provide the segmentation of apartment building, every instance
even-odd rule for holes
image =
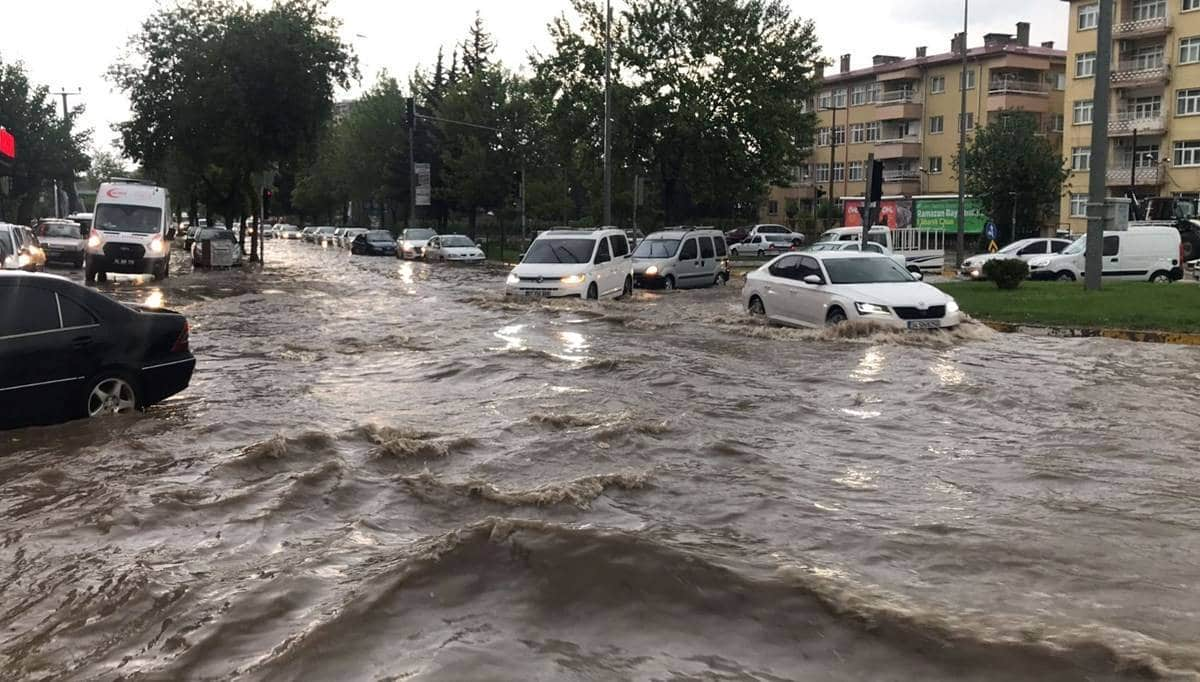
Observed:
[[[1106,184],[1110,196],[1128,196],[1131,191],[1140,197],[1176,195],[1196,199],[1200,188],[1200,0],[1116,0],[1114,8],[1111,89],[1107,137],[1108,153]],[[1063,0],[1070,2],[1069,61],[1069,82],[1066,93],[1067,124],[1062,151],[1072,170],[1062,205],[1063,222],[1077,233],[1086,231],[1086,210],[1090,177],[1093,112],[1099,104],[1093,101],[1099,7],[1097,0]]]
[[[957,193],[957,177],[952,168],[957,152],[959,124],[970,130],[1007,110],[1023,110],[1036,116],[1043,131],[1060,145],[1063,126],[1063,92],[1066,87],[1066,52],[1054,49],[1053,43],[1030,46],[1030,24],[1018,22],[1016,34],[990,33],[984,36],[983,45],[967,49],[967,78],[962,82],[960,33],[952,39],[949,52],[929,55],[925,47],[917,47],[912,58],[876,55],[871,66],[852,70],[849,54],[841,56],[838,73],[821,72],[822,86],[814,106],[820,120],[810,161],[798,169],[794,186],[772,188],[760,214],[760,220],[776,222],[784,220],[789,200],[798,203],[802,212],[811,212],[814,201],[824,197],[861,197],[865,193],[866,159],[871,152],[884,163],[884,195],[895,197]],[[968,91],[965,120],[960,121],[960,92]]]

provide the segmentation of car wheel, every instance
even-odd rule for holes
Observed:
[[[725,282],[721,273],[717,273],[714,279],[713,286],[720,286]]]
[[[1158,284],[1168,284],[1172,282],[1170,274],[1163,271],[1157,271],[1150,278],[1150,282]]]
[[[1076,280],[1075,275],[1069,271],[1062,271],[1057,274],[1057,280],[1065,282],[1072,282]]]
[[[633,280],[631,276],[627,276],[625,280],[622,292],[620,298],[624,299],[632,295],[633,291]]]
[[[765,307],[761,299],[757,296],[752,296],[748,305],[748,309],[751,315],[758,317],[766,315]]]
[[[586,297],[589,300],[598,300],[599,296],[597,283],[592,282],[587,290]]]
[[[829,312],[826,319],[827,326],[836,326],[847,321],[847,317],[844,311],[838,307],[834,307]]]
[[[1185,261],[1193,260],[1200,256],[1197,255],[1200,244],[1200,236],[1194,232],[1182,234],[1182,254]]]
[[[664,290],[674,290],[676,287],[676,283],[675,279],[673,275],[668,275],[664,280]]]
[[[122,372],[105,372],[86,384],[87,390],[83,404],[85,416],[89,417],[127,413],[141,408],[141,401],[135,382]]]

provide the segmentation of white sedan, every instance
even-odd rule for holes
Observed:
[[[991,260],[1004,259],[1019,259],[1028,262],[1037,257],[1049,254],[1059,254],[1072,243],[1071,240],[1055,238],[1031,238],[1016,241],[993,253],[974,255],[964,260],[959,273],[959,278],[972,279],[983,279],[983,266]]]
[[[486,259],[483,252],[470,238],[460,235],[443,235],[431,238],[426,244],[423,257],[428,261],[444,261],[470,263],[481,263]]]
[[[905,256],[894,253],[884,245],[874,242],[867,242],[861,249],[868,252],[885,255],[891,258],[907,270],[911,272],[916,272],[921,269],[914,265],[909,265]],[[810,252],[851,251],[859,251],[860,242],[856,241],[845,242],[841,241],[818,242],[805,251]]]
[[[750,312],[778,323],[806,327],[832,326],[849,321],[866,321],[903,329],[935,329],[955,327],[961,323],[962,316],[955,300],[938,289],[923,282],[919,273],[910,273],[889,256],[855,251],[784,254],[747,275],[743,293],[744,303]]]

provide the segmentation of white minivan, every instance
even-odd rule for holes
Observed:
[[[723,283],[729,275],[726,269],[727,246],[723,233],[718,230],[682,227],[669,229],[651,234],[638,243],[633,255],[633,271],[636,284],[641,287],[660,287],[668,289],[711,286]]]
[[[93,215],[93,223],[86,245],[85,278],[88,283],[106,279],[108,273],[151,274],[157,280],[169,277],[169,257],[174,234],[170,227],[171,211],[170,198],[167,189],[134,180],[119,179],[99,185]]]
[[[1122,231],[1106,231],[1103,236],[1103,280],[1120,280],[1147,281],[1165,283],[1183,278],[1180,231],[1173,227],[1146,226]],[[1085,270],[1086,236],[1078,239],[1060,254],[1036,258],[1029,262],[1031,279],[1072,281],[1084,278]]]
[[[529,297],[578,297],[593,300],[608,297],[618,298],[629,295],[633,289],[632,258],[626,234],[620,229],[553,229],[539,234],[506,280],[506,295]]]

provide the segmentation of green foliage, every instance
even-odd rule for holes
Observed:
[[[94,149],[91,155],[91,163],[85,174],[85,183],[89,189],[96,190],[101,182],[105,182],[114,177],[128,177],[132,174],[127,167],[124,160],[115,154],[104,149]]]
[[[1006,290],[1016,290],[1029,275],[1029,266],[1024,260],[1004,258],[991,260],[984,264],[983,272],[986,279],[995,283],[998,288]]]
[[[1006,111],[987,126],[976,129],[965,150],[965,190],[979,201],[985,213],[1006,231],[1013,222],[1013,212],[1016,211],[1016,240],[1032,233],[1058,211],[1063,183],[1069,174],[1062,157],[1040,131],[1036,116],[1022,112]],[[956,171],[963,167],[956,157],[954,164]]]
[[[70,123],[62,119],[49,96],[48,87],[31,85],[23,63],[0,61],[0,122],[16,139],[16,155],[11,173],[11,191],[8,197],[0,197],[0,215],[7,220],[27,224],[33,217],[40,196],[55,179],[64,185],[74,182],[75,171],[88,167],[88,158],[85,151],[91,135],[90,131],[73,132]],[[73,119],[83,111],[78,107],[71,113]]]

